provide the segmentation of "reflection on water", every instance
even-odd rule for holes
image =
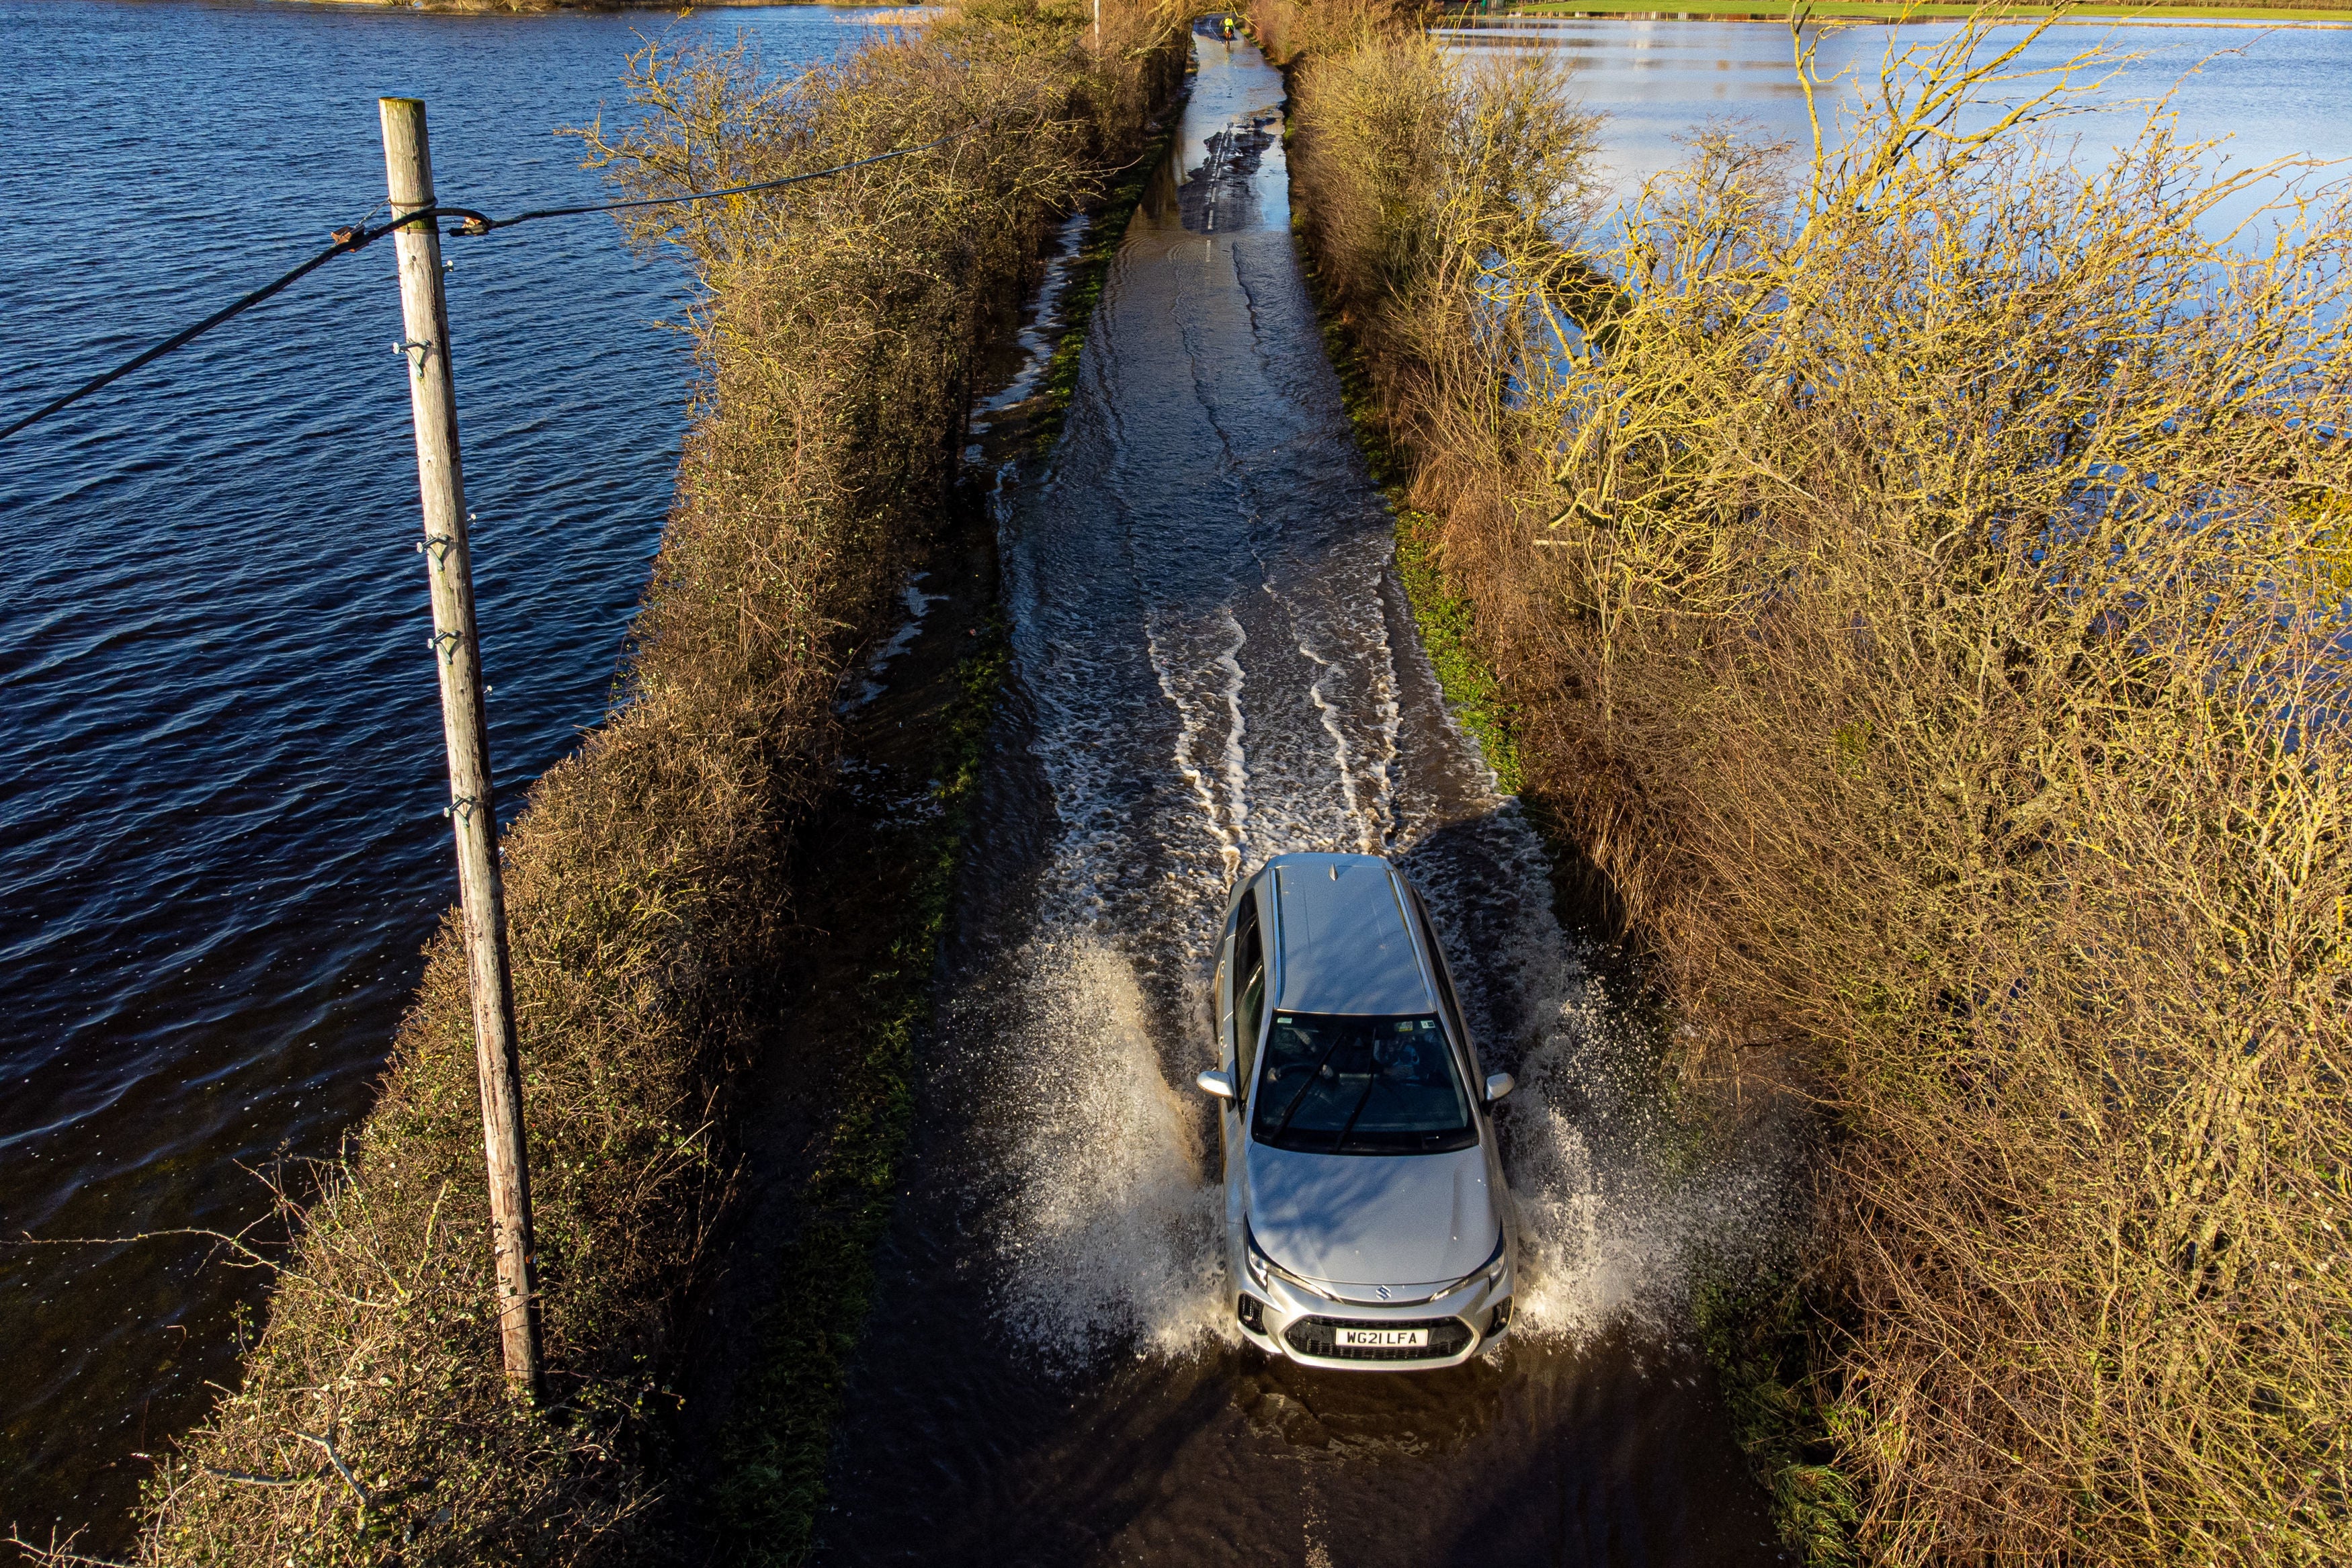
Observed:
[[[1467,50],[1539,50],[1564,63],[1580,100],[1609,117],[1603,141],[1612,188],[1621,198],[1636,193],[1643,179],[1680,162],[1685,138],[1713,121],[1738,120],[1769,137],[1809,145],[1811,131],[1784,23],[1520,17],[1434,29],[1445,44]],[[2284,157],[2352,158],[2352,29],[2317,26],[2137,26],[2055,27],[2034,44],[2012,69],[2054,67],[2099,40],[2141,57],[2117,72],[2099,95],[2120,112],[2065,121],[2064,134],[2082,138],[2081,156],[2094,158],[2139,128],[2147,103],[2172,90],[2179,135],[2189,141],[2229,137],[2222,153],[2241,168]],[[1872,78],[1890,42],[1903,48],[1936,44],[1956,33],[1956,24],[1926,24],[1899,27],[1871,24],[1822,28],[1818,58],[1823,75],[1848,66]]]

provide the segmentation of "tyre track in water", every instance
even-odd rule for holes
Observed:
[[[820,1555],[825,1563],[1771,1563],[1768,1522],[1702,1364],[1661,1326],[1696,1247],[1766,1230],[1776,1185],[1763,1168],[1678,1175],[1636,1092],[1648,1071],[1554,919],[1541,845],[1447,716],[1391,568],[1392,523],[1355,446],[1290,239],[1277,76],[1251,48],[1195,37],[1201,68],[1176,150],[1127,235],[1089,330],[1077,395],[1056,452],[1000,483],[999,540],[1016,665],[978,812],[915,1139],[837,1442]],[[1502,1110],[1503,1138],[1531,1256],[1516,1333],[1500,1353],[1445,1373],[1349,1376],[1273,1362],[1238,1340],[1219,1255],[1214,1124],[1189,1080],[1212,1061],[1205,1003],[1210,950],[1232,875],[1277,852],[1307,849],[1388,852],[1429,895],[1485,1056],[1525,1085]]]

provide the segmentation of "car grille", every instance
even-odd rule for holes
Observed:
[[[1303,1354],[1329,1359],[1376,1362],[1402,1362],[1446,1359],[1458,1354],[1469,1344],[1474,1335],[1468,1325],[1456,1318],[1413,1320],[1352,1320],[1317,1316],[1299,1319],[1285,1328],[1284,1336],[1293,1349]],[[1426,1347],[1341,1347],[1337,1342],[1337,1330],[1343,1327],[1391,1330],[1423,1328],[1429,1331]]]

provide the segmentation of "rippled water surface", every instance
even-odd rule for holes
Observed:
[[[362,1110],[434,922],[454,894],[425,585],[391,246],[333,263],[291,292],[0,449],[10,578],[0,630],[0,1236],[108,1237],[189,1226],[235,1231],[267,1207],[254,1176],[278,1151],[326,1155]],[[799,5],[679,21],[664,14],[471,17],[287,6],[0,2],[11,73],[0,100],[0,225],[12,262],[0,272],[0,416],[12,417],[289,267],[383,198],[376,96],[425,97],[441,196],[496,211],[597,199],[598,183],[553,130],[623,106],[617,76],[639,33],[750,30],[772,65],[826,56],[856,37],[856,13]],[[671,491],[690,372],[682,339],[656,326],[687,303],[681,270],[627,253],[609,219],[584,218],[449,246],[456,367],[477,546],[494,753],[505,808],[599,716]],[[234,1307],[257,1300],[257,1280],[199,1264],[203,1243],[171,1240],[0,1252],[0,1521],[41,1530],[118,1512],[140,1470],[130,1453],[162,1447],[234,1373]]]
[[[1434,30],[1441,40],[1469,50],[1543,50],[1569,68],[1571,91],[1606,117],[1603,156],[1619,195],[1632,194],[1643,179],[1681,161],[1690,134],[1712,121],[1738,120],[1752,131],[1810,148],[1811,130],[1791,61],[1791,40],[1782,22],[1552,17],[1504,19]],[[2053,28],[2028,48],[2012,70],[2044,70],[2100,42],[2130,56],[2096,95],[2119,112],[2067,121],[2060,129],[2095,153],[2137,128],[2147,110],[2128,109],[2171,93],[2179,135],[2190,140],[2230,139],[2220,152],[2244,167],[2279,158],[2352,158],[2352,28],[2072,25]],[[1838,26],[1822,31],[1818,59],[1823,76],[1849,67],[1873,81],[1886,49],[1930,46],[1952,35],[1952,24]],[[1836,100],[1824,98],[1825,131],[1837,136]]]
[[[1251,51],[1208,41],[1178,155],[1129,235],[1094,328],[1079,402],[1051,470],[1005,476],[1004,572],[1019,666],[911,1183],[836,1468],[835,1561],[1760,1561],[1762,1509],[1695,1359],[1640,1325],[1643,1291],[1668,1290],[1698,1236],[1737,1236],[1772,1203],[1767,1170],[1664,1186],[1624,1083],[1640,1064],[1548,904],[1539,848],[1444,714],[1389,568],[1389,520],[1360,467],[1290,247],[1276,78]],[[441,755],[390,249],[337,261],[289,295],[0,450],[11,590],[0,606],[0,1235],[54,1239],[245,1225],[267,1208],[255,1170],[278,1152],[326,1155],[360,1112],[450,886]],[[0,415],[14,414],[280,271],[382,198],[375,97],[427,98],[443,196],[494,211],[593,198],[597,185],[551,129],[594,115],[640,32],[752,29],[772,65],[826,55],[858,36],[842,10],[478,17],[273,6],[0,0],[12,73],[0,100],[0,224],[13,263],[0,273]],[[1202,961],[1234,866],[1302,847],[1387,850],[1428,890],[1492,1051],[1523,1081],[1506,1118],[1508,1155],[1538,1265],[1516,1342],[1500,1359],[1423,1379],[1305,1375],[1234,1343],[1214,1256],[1213,1123],[1183,1085],[1206,1059]],[[680,338],[654,325],[685,306],[685,280],[593,218],[449,247],[457,381],[477,535],[495,756],[508,805],[597,717],[670,493],[689,371]],[[185,1238],[0,1252],[0,1526],[119,1516],[147,1452],[200,1415],[258,1288]],[[1724,113],[1786,136],[1803,130],[1780,29],[1757,24],[1593,21],[1478,31],[1478,46],[1558,48],[1596,109],[1621,190],[1681,156],[1677,137]],[[2159,29],[2128,90],[2152,92],[2219,49],[2179,99],[2186,133],[2238,132],[2240,158],[2352,151],[2352,32]],[[1840,32],[1824,57],[1875,61],[1884,29]]]

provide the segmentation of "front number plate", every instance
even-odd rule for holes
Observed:
[[[1337,1329],[1337,1344],[1342,1347],[1392,1348],[1425,1348],[1428,1343],[1428,1331],[1423,1328],[1408,1329],[1341,1328]]]

